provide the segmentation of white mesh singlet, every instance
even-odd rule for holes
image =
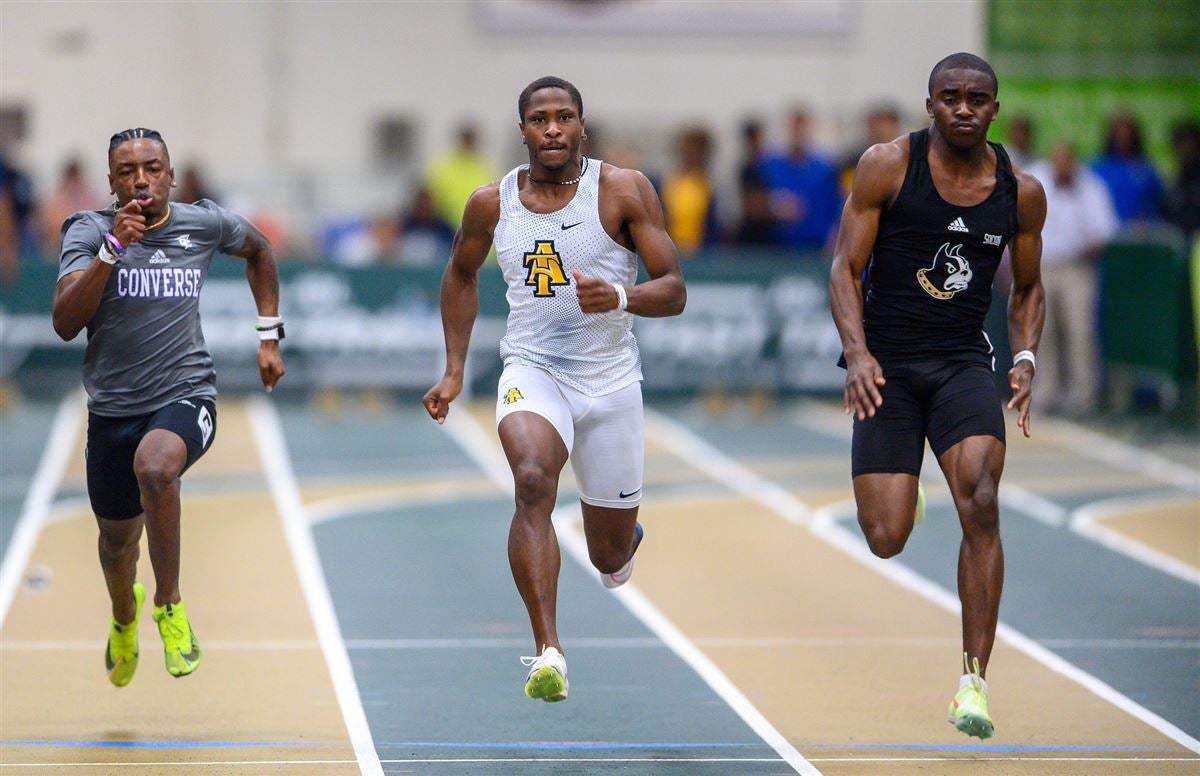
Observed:
[[[628,312],[582,313],[572,272],[631,287],[637,280],[637,255],[614,242],[604,229],[599,216],[599,180],[602,161],[585,159],[585,168],[573,199],[562,209],[548,214],[535,214],[524,207],[519,198],[517,174],[528,169],[526,164],[509,172],[501,182],[501,212],[494,239],[499,263],[508,286],[506,295],[510,310],[500,352],[505,365],[516,363],[542,368],[559,380],[591,397],[608,394],[642,379],[639,350],[632,332],[632,317]]]

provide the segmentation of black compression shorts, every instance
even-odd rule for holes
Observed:
[[[991,369],[979,364],[938,362],[908,365],[884,370],[886,382],[880,391],[884,401],[873,417],[854,421],[852,449],[852,476],[873,473],[901,473],[919,475],[923,458],[925,438],[937,458],[966,437],[982,435],[991,436],[1005,443],[1005,425],[1002,406]]]
[[[216,431],[216,411],[214,402],[208,398],[192,398],[177,401],[150,414],[120,417],[110,417],[89,413],[86,455],[87,487],[93,511],[98,517],[113,520],[131,519],[142,513],[140,490],[134,470],[134,458],[139,442],[152,430],[162,428],[173,432],[182,438],[187,448],[185,471],[211,447]]]

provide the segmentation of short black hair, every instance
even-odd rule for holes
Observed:
[[[583,102],[579,90],[572,84],[564,79],[553,76],[544,76],[530,83],[521,93],[518,99],[518,112],[520,121],[524,124],[524,115],[534,93],[540,90],[550,88],[557,88],[566,91],[575,105],[581,118],[583,114]]]
[[[993,90],[993,97],[998,96],[998,80],[993,69],[987,61],[977,55],[966,52],[959,52],[948,56],[937,63],[930,73],[928,85],[929,96],[932,97],[935,77],[944,70],[959,69],[965,69],[982,72],[991,78]]]
[[[108,152],[108,157],[110,164],[115,150],[124,143],[132,140],[144,138],[154,140],[160,143],[169,156],[169,151],[166,144],[161,135],[158,131],[141,127],[124,130],[111,136]]]
[[[1109,123],[1104,142],[1104,156],[1110,156],[1117,155],[1118,151],[1117,140],[1118,125],[1124,124],[1128,126],[1130,131],[1131,154],[1136,157],[1141,157],[1145,155],[1143,138],[1140,123],[1133,114],[1126,112],[1118,112],[1111,117]]]

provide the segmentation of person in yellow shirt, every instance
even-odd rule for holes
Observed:
[[[469,197],[476,188],[499,179],[499,171],[490,160],[477,149],[478,132],[472,124],[465,124],[458,130],[458,144],[434,159],[429,166],[426,175],[426,185],[432,195],[438,214],[455,230],[460,224],[464,207]]]
[[[716,239],[714,196],[714,188],[708,170],[712,136],[703,128],[695,127],[681,131],[678,143],[680,166],[676,172],[668,176],[663,184],[662,197],[666,216],[668,232],[681,254],[693,254]]]

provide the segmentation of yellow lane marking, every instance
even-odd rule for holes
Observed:
[[[1200,504],[1194,499],[1182,499],[1172,503],[1164,503],[1139,509],[1132,509],[1124,515],[1115,515],[1102,519],[1106,526],[1195,568],[1200,570]]]

